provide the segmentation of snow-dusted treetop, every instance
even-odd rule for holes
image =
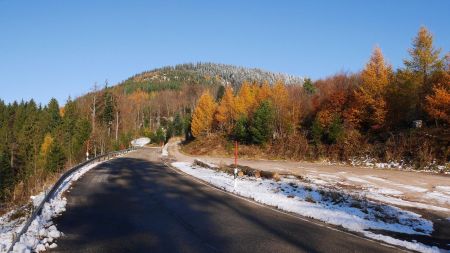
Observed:
[[[206,63],[192,63],[188,64],[181,64],[174,67],[165,67],[161,69],[189,70],[193,70],[197,72],[202,75],[217,76],[221,77],[224,80],[232,84],[239,85],[245,80],[252,81],[267,81],[272,84],[279,80],[283,81],[284,83],[289,85],[302,84],[304,80],[303,78],[295,76],[282,73],[277,73],[271,72],[256,68],[248,68],[237,66],[224,64]]]

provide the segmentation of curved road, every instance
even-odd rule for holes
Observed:
[[[81,178],[66,195],[68,200],[67,211],[54,220],[57,226],[65,235],[57,241],[58,247],[49,252],[230,252],[398,252],[399,250],[318,224],[300,219],[228,194],[209,186],[164,165],[159,158],[159,154],[156,149],[142,149],[131,153],[124,157],[115,159],[95,167]]]

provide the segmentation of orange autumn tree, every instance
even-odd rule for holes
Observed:
[[[265,100],[266,100],[270,97],[272,90],[271,92],[271,88],[268,82],[269,81],[264,81],[262,85],[258,88],[255,91],[256,102],[259,104]]]
[[[203,134],[207,134],[211,131],[214,118],[214,114],[216,110],[217,104],[215,103],[213,98],[209,92],[205,91],[201,96],[196,106],[192,117],[191,130],[194,137],[197,137]]]
[[[237,110],[241,115],[238,116],[241,116],[248,117],[251,111],[255,108],[256,102],[255,93],[253,87],[246,81],[244,81],[239,91],[237,98],[237,102],[236,106],[239,107]]]
[[[235,100],[232,88],[228,85],[225,89],[224,93],[218,106],[214,117],[218,126],[221,130],[225,130],[229,131],[231,126],[232,126],[233,116],[234,115],[233,110],[232,112],[234,106]]]
[[[432,94],[426,96],[426,100],[425,109],[429,116],[437,122],[440,121],[447,123],[445,124],[450,124],[450,74],[448,71],[445,73],[443,73],[443,77],[440,83],[434,85],[432,90]]]
[[[361,84],[354,93],[355,105],[350,110],[350,121],[364,128],[375,126],[381,126],[384,124],[387,111],[387,105],[385,97],[386,88],[392,77],[392,70],[390,66],[386,64],[381,50],[379,47],[375,47],[371,57],[361,74]]]

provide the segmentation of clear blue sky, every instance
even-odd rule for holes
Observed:
[[[51,97],[56,97],[62,104],[69,96],[76,97],[89,91],[95,82],[103,83],[106,78],[114,84],[134,74],[157,67],[190,62],[207,61],[262,68],[267,70],[317,78],[324,77],[340,71],[359,71],[366,62],[374,45],[378,44],[394,68],[401,66],[412,40],[421,25],[428,27],[435,36],[435,44],[446,52],[450,51],[450,1],[379,1],[174,1],[114,1],[86,0],[68,1],[0,0],[0,98],[7,102],[32,98],[41,103],[47,103]]]

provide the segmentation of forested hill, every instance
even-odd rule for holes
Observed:
[[[97,86],[90,92],[73,100],[68,100],[64,106],[59,105],[56,99],[52,99],[47,105],[37,105],[33,100],[5,104],[0,98],[0,213],[6,210],[9,204],[28,200],[29,196],[41,190],[43,185],[50,183],[52,178],[66,168],[86,159],[86,153],[93,156],[110,151],[128,147],[132,139],[141,136],[149,136],[154,143],[159,144],[172,135],[190,134],[190,118],[199,97],[206,89],[219,99],[226,86],[240,87],[245,80],[255,84],[274,84],[277,80],[290,85],[301,84],[304,79],[283,74],[278,74],[256,69],[251,69],[221,64],[199,63],[178,65],[173,67],[165,67],[141,73],[111,87],[107,85]]]
[[[288,85],[300,85],[304,82],[303,78],[282,73],[275,73],[256,68],[247,68],[238,66],[212,63],[189,63],[172,66],[168,66],[144,72],[136,75],[119,84],[127,94],[131,93],[137,90],[141,90],[149,92],[168,89],[180,89],[183,84],[200,84],[213,86],[222,85],[230,85],[237,90],[244,81],[261,83],[266,82],[273,84],[277,81],[281,81]]]

